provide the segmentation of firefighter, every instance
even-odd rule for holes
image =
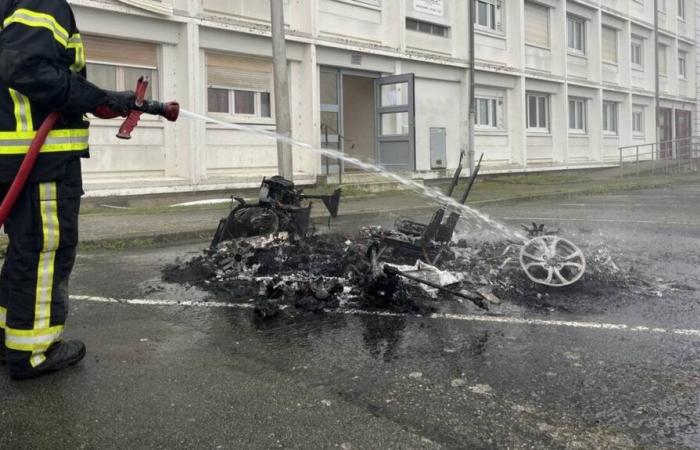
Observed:
[[[0,359],[5,360],[12,379],[26,379],[57,371],[78,363],[86,353],[83,342],[62,340],[68,305],[68,282],[74,263],[78,238],[78,215],[82,193],[81,158],[88,157],[88,122],[84,120],[85,113],[109,110],[112,117],[125,116],[134,108],[135,96],[133,92],[113,92],[102,90],[86,80],[84,47],[71,9],[66,0],[1,0],[0,5],[0,194],[4,197],[38,128],[51,111],[60,112],[60,120],[48,136],[29,179],[5,225],[9,244],[0,276]]]

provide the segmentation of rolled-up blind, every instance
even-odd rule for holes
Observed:
[[[617,30],[607,27],[602,27],[602,57],[603,61],[618,63],[618,47]]]
[[[270,61],[260,59],[211,53],[207,55],[207,77],[209,86],[216,86],[243,89],[262,92],[270,92],[272,81],[272,66]]]
[[[86,51],[86,57],[89,62],[101,62],[110,63],[118,65],[123,64],[144,67],[157,68],[158,56],[158,48],[155,44],[94,36],[87,36],[82,36]]]
[[[525,2],[525,39],[526,43],[544,47],[549,47],[549,8],[541,5],[529,2]]]

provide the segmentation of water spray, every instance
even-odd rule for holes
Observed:
[[[438,190],[388,171],[377,165],[359,160],[336,150],[318,147],[280,134],[250,126],[227,122],[216,119],[181,109],[179,114],[183,117],[217,124],[227,128],[265,137],[313,152],[332,159],[341,160],[351,165],[369,172],[375,173],[383,177],[398,183],[419,194],[439,204],[448,211],[457,213],[461,215],[468,215],[487,224],[500,232],[509,239],[523,244],[530,240],[525,235],[510,229],[505,225],[492,219],[488,216],[466,205],[462,205],[456,200],[444,194]]]

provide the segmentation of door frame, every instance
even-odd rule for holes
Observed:
[[[342,136],[345,134],[344,129],[344,101],[345,93],[343,87],[343,79],[345,75],[375,79],[382,78],[381,72],[365,71],[318,64],[319,74],[319,90],[320,88],[320,72],[335,73],[338,81],[337,87],[338,91],[337,95],[338,99],[337,111],[329,109],[327,104],[325,109],[324,104],[320,103],[320,94],[319,97],[320,112],[338,112],[338,133]],[[338,137],[339,144],[337,150],[345,154],[345,140]],[[345,173],[345,168],[344,161],[340,160],[337,165],[339,173]],[[375,141],[374,155],[376,160],[378,156],[378,149]],[[373,108],[374,119],[376,123],[376,108]]]
[[[375,80],[375,110],[376,160],[379,165],[382,165],[381,156],[381,144],[386,143],[408,142],[408,171],[415,172],[416,168],[416,130],[415,83],[415,74],[411,73],[404,74],[384,76]],[[403,113],[408,112],[408,123],[409,131],[408,135],[404,135],[382,136],[382,114]],[[382,97],[381,88],[385,85],[397,84],[408,83],[408,102],[406,105],[392,106],[382,106]]]

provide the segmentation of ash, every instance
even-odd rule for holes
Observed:
[[[573,293],[601,289],[623,290],[639,295],[660,295],[659,286],[646,283],[631,271],[620,268],[613,260],[612,252],[605,247],[583,248],[589,263],[583,281],[560,290],[538,285],[528,279],[518,262],[519,245],[511,242],[462,239],[451,245],[438,261],[431,265],[420,262],[417,257],[396,248],[389,248],[381,256],[380,263],[367,256],[373,238],[381,228],[362,228],[356,236],[336,234],[316,234],[303,239],[297,239],[285,233],[226,241],[187,261],[177,261],[163,269],[163,281],[195,286],[211,293],[220,301],[255,303],[255,312],[262,318],[276,317],[282,313],[307,312],[318,313],[339,308],[354,308],[426,315],[436,311],[438,306],[446,301],[461,305],[462,309],[478,310],[473,304],[459,297],[383,271],[382,266],[388,263],[406,273],[415,273],[455,292],[471,295],[485,299],[489,309],[496,313],[514,305],[548,308],[559,297],[569,296]]]

